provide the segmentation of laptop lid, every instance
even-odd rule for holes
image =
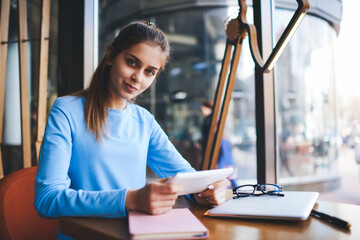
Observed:
[[[319,193],[317,192],[286,191],[284,193],[284,197],[268,195],[253,196],[243,197],[236,199],[231,199],[224,203],[208,211],[207,215],[212,216],[234,217],[239,218],[273,219],[292,220],[305,220],[309,217],[310,213],[314,206],[319,195]]]

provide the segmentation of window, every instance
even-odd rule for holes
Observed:
[[[143,19],[152,21],[168,35],[172,49],[172,59],[155,84],[138,99],[138,103],[151,111],[179,151],[195,168],[199,169],[202,157],[201,142],[201,127],[203,119],[200,108],[203,99],[213,99],[218,80],[225,47],[225,39],[224,22],[227,17],[236,18],[238,11],[237,1],[217,6],[194,3],[186,4],[181,1],[168,2],[154,1],[155,6],[150,7],[149,1],[99,1],[99,46],[100,58],[104,53],[107,45],[123,25],[133,19]],[[276,115],[276,140],[278,148],[277,160],[279,172],[278,177],[281,182],[300,182],[305,178],[313,179],[327,176],[334,171],[333,167],[337,154],[337,125],[335,111],[335,96],[332,48],[335,32],[331,26],[331,19],[339,15],[337,10],[335,15],[327,14],[329,10],[319,11],[328,5],[317,3],[312,10],[315,15],[322,14],[320,18],[309,15],[306,17],[278,62],[275,69]],[[255,106],[255,87],[254,64],[249,51],[248,38],[243,44],[236,82],[228,115],[224,135],[232,144],[232,153],[235,160],[238,182],[256,181],[257,176]],[[279,38],[293,13],[294,1],[276,1],[274,33],[275,41]],[[253,23],[253,9],[249,6],[247,12],[247,22]],[[129,9],[127,13],[114,14],[118,9]],[[166,9],[167,4],[172,7]]]
[[[275,75],[277,98],[277,125],[279,153],[279,176],[280,182],[299,182],[303,179],[315,180],[320,177],[327,177],[335,172],[334,163],[337,157],[338,145],[338,136],[335,109],[335,86],[334,57],[333,52],[336,33],[324,20],[308,15],[304,20],[288,45],[276,66]],[[279,37],[293,12],[285,10],[277,9],[275,15],[275,37]]]
[[[165,70],[160,76],[155,85],[137,99],[137,103],[149,109],[155,116],[157,120],[169,136],[171,140],[183,156],[196,168],[200,168],[203,152],[201,148],[202,135],[201,130],[203,119],[200,108],[203,99],[213,99],[221,68],[226,42],[224,23],[227,17],[235,18],[238,13],[237,1],[233,7],[229,6],[212,8],[200,7],[186,8],[168,12],[154,13],[144,16],[139,15],[138,19],[144,19],[152,21],[167,34],[172,48],[171,59]],[[250,51],[246,41],[242,50],[242,54],[232,101],[227,119],[224,139],[228,139],[232,146],[232,154],[235,160],[238,179],[256,179],[256,140],[255,117],[254,64],[251,58]],[[107,6],[104,2],[100,2],[99,22],[99,48],[101,57],[104,53],[107,45],[118,32],[122,25],[126,24],[131,19],[123,18],[109,19],[110,14],[105,14],[111,8],[113,9],[117,6]],[[248,11],[248,21],[252,23],[252,10],[251,7]]]

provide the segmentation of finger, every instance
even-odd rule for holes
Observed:
[[[220,198],[212,196],[210,197],[198,197],[197,199],[198,203],[200,203],[202,205],[218,205],[224,202],[225,202],[225,197],[218,197]]]
[[[204,197],[210,197],[218,195],[221,196],[225,196],[226,191],[225,188],[220,188],[216,189],[209,189],[202,192],[197,196]]]
[[[216,192],[212,195],[207,196],[208,201],[213,204],[219,204],[224,202],[226,198],[226,192],[224,191],[218,191]]]
[[[210,199],[215,199],[213,200],[218,199],[225,197],[225,192],[221,191],[216,191],[218,192],[213,192],[215,193],[207,196],[206,197]]]
[[[209,187],[212,185],[213,187],[213,189],[221,188],[225,188],[229,186],[230,185],[230,181],[227,179],[223,179],[208,186],[209,189],[210,189]]]
[[[175,201],[178,197],[177,193],[156,193],[158,194],[154,194],[151,199],[153,201],[168,201],[172,200]]]
[[[180,184],[172,183],[168,183],[166,184],[158,184],[158,189],[160,193],[180,193],[183,189],[181,185]]]
[[[165,208],[174,206],[176,202],[175,200],[161,200],[159,201],[155,201],[151,204],[151,208],[155,208],[153,209],[160,208]]]
[[[154,182],[165,183],[170,179],[170,178],[171,177],[167,177],[165,178],[159,179]]]
[[[206,191],[205,189],[199,196],[206,196],[213,195],[215,191],[221,190],[225,190],[230,183],[227,179],[222,180],[209,185]]]
[[[198,196],[201,197],[206,197],[212,195],[215,190],[214,191],[215,186],[211,184],[212,185],[209,185],[207,189],[200,193],[198,193]]]
[[[149,202],[150,201],[154,201],[169,200],[173,200],[177,199],[178,195],[178,192],[173,192],[166,190],[162,189],[168,187],[164,184],[154,183],[152,183],[148,185],[147,184]]]
[[[150,214],[155,215],[159,215],[167,212],[171,210],[173,208],[171,207],[163,207],[165,208],[161,208],[153,209],[150,213]]]
[[[213,198],[207,198],[207,199],[209,203],[209,204],[214,205],[219,205],[225,202],[225,197],[223,197],[219,198],[211,199]]]
[[[176,193],[176,194],[182,191],[182,186],[178,184],[172,183],[163,183],[166,182],[166,178],[163,179],[160,179],[153,182],[149,184],[150,190],[151,192],[160,193]]]

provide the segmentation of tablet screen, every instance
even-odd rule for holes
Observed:
[[[222,169],[206,170],[201,171],[191,172],[183,172],[177,173],[173,178],[169,179],[167,183],[176,183],[182,185],[183,191],[178,195],[184,195],[188,194],[201,192],[207,189],[209,185],[218,181],[225,179],[233,172],[233,168],[226,168]]]

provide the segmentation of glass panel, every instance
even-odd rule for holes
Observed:
[[[4,114],[3,139],[1,146],[4,169],[4,175],[22,168],[21,127],[20,85],[19,67],[18,36],[18,5],[17,1],[11,1],[10,8],[10,15],[8,40],[13,42],[8,43],[5,94]],[[26,0],[27,10],[27,24],[29,44],[28,45],[28,59],[29,79],[30,105],[32,156],[32,162],[34,166],[36,162],[34,143],[36,138],[37,110],[37,91],[39,75],[39,65],[40,43],[39,41],[41,28],[41,12],[42,0]],[[51,0],[50,23],[48,77],[47,94],[48,98],[47,105],[49,111],[57,96],[57,81],[59,73],[57,59],[58,45],[57,40],[58,30],[57,26],[58,22],[58,0]]]
[[[238,7],[198,8],[190,8],[146,16],[140,18],[152,21],[167,34],[172,48],[171,59],[165,70],[158,78],[155,85],[138,98],[137,103],[149,109],[154,115],[178,150],[196,169],[200,169],[203,152],[201,144],[203,135],[202,126],[204,119],[200,109],[203,99],[214,99],[215,91],[218,81],[225,49],[226,39],[224,28],[224,22],[229,16],[235,18],[238,13]],[[227,162],[223,162],[221,167],[229,165],[231,161],[235,161],[236,178],[240,180],[245,179],[256,180],[256,144],[254,77],[254,64],[251,58],[247,38],[243,45],[240,63],[238,69],[235,87],[227,119],[223,144],[227,146]],[[124,23],[131,19],[112,20],[120,24],[107,24],[107,26],[117,26],[112,28],[108,27],[99,30],[99,50],[102,55],[106,46]],[[111,23],[111,15],[104,15],[108,2],[100,1],[99,24],[100,28],[104,23]],[[252,22],[252,8],[248,8],[248,21]]]
[[[275,72],[277,99],[277,122],[279,153],[279,172],[280,182],[300,182],[304,179],[313,180],[319,177],[327,177],[334,172],[334,163],[337,157],[338,149],[338,137],[335,110],[335,81],[333,48],[334,46],[335,32],[324,20],[307,15],[277,63]],[[275,36],[279,37],[293,13],[289,11],[277,9],[275,17]]]
[[[231,9],[218,9],[209,11],[197,10],[162,15],[153,17],[156,24],[168,34],[172,48],[172,59],[165,73],[156,85],[156,117],[164,127],[177,148],[192,164],[195,168],[199,169],[204,149],[201,149],[203,132],[201,128],[204,118],[201,114],[200,108],[201,102],[205,99],[213,99],[220,72],[225,46],[226,37],[223,28],[223,24]],[[234,159],[238,178],[256,178],[255,129],[254,104],[254,90],[253,71],[254,67],[246,43],[243,49],[243,56],[239,67],[233,99],[229,112],[223,142],[224,150],[226,143],[230,143],[230,157]],[[186,99],[182,101],[173,98],[174,93],[186,92]],[[219,166],[233,165],[230,161],[226,163],[219,159]],[[187,27],[196,22],[196,27]]]

